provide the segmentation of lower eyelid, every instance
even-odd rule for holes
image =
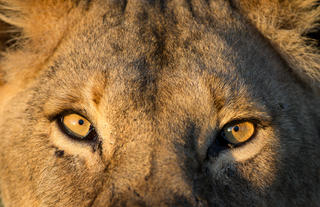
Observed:
[[[86,161],[88,166],[90,166],[94,168],[96,168],[99,163],[100,155],[99,153],[95,153],[99,148],[100,144],[99,141],[93,142],[78,141],[74,139],[72,139],[66,134],[61,131],[59,127],[57,122],[53,122],[50,126],[51,128],[50,141],[54,147],[64,151],[64,155],[69,155],[76,156],[81,159]]]
[[[66,129],[66,132],[58,121],[56,121],[56,127],[65,138],[73,142],[74,143],[84,144],[88,144],[91,145],[99,140],[98,135],[95,130],[95,128],[91,126],[89,131],[86,137],[82,137],[84,138],[74,136],[73,134],[68,132]]]
[[[268,136],[269,137],[272,132],[272,130],[264,130],[262,129],[261,131],[257,131],[255,135],[246,142],[238,146],[233,148],[229,148],[220,152],[216,157],[209,157],[209,166],[210,170],[213,174],[220,173],[223,169],[231,164],[242,162],[243,162],[254,157],[260,153],[261,153],[264,148],[264,146],[269,145],[276,146],[275,141],[277,140],[271,139],[264,139]]]

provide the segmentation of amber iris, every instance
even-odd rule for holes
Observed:
[[[80,138],[85,138],[89,133],[91,128],[91,124],[87,119],[80,115],[75,113],[70,113],[72,114],[68,114],[62,117],[62,123],[67,131],[74,136]]]
[[[223,129],[223,133],[224,139],[225,139],[232,144],[234,144],[234,145],[242,143],[246,141],[252,137],[255,131],[255,126],[252,122],[246,121],[242,122],[241,122],[233,124],[227,126]]]

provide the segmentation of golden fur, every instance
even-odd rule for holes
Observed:
[[[320,7],[317,7],[318,3],[316,0],[286,0],[282,1],[274,0],[259,1],[255,0],[253,1],[238,1],[239,7],[243,12],[267,39],[268,38],[294,71],[307,82],[312,83],[312,86],[319,89],[320,71],[320,54],[315,41],[305,36],[319,27],[320,11]]]
[[[316,0],[229,0],[154,1],[64,0],[0,0],[1,40],[0,79],[0,186],[2,200],[6,207],[13,206],[317,206],[320,202],[320,124],[320,53],[314,41],[305,36],[319,26],[320,10]],[[216,155],[209,153],[224,126],[238,120],[251,120],[257,124],[257,130],[252,140],[240,146],[223,150]],[[99,135],[98,140],[90,144],[71,139],[59,128],[57,116],[70,110],[83,115],[92,123]]]
[[[275,0],[270,0],[238,1],[232,1],[243,13],[260,31],[264,36],[270,40],[277,50],[300,77],[312,82],[314,87],[319,86],[320,74],[320,56],[319,51],[315,46],[315,41],[305,36],[308,32],[310,32],[319,27],[320,11],[320,7],[316,7],[318,0],[287,0],[283,1]],[[22,35],[18,37],[21,41],[27,39],[31,42],[23,43],[24,41],[19,42],[25,47],[23,52],[13,54],[13,59],[24,59],[25,53],[27,53],[28,59],[24,61],[30,62],[30,68],[38,68],[34,66],[35,62],[41,64],[45,59],[38,60],[38,57],[47,57],[52,53],[67,29],[71,25],[81,16],[81,10],[72,8],[74,3],[70,0],[66,1],[45,0],[43,1],[32,0],[28,1],[12,0],[8,1],[2,0],[4,14],[1,15],[1,20],[16,27],[8,31],[2,30],[2,32],[10,32],[21,31]],[[11,66],[12,62],[10,58],[10,53],[7,53],[8,63],[8,68],[16,68],[20,71],[19,64]],[[41,53],[41,55],[36,55],[33,53]],[[19,55],[23,56],[20,58],[15,58]]]

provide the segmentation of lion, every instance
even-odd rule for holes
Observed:
[[[0,0],[1,40],[0,79],[0,187],[2,203],[6,207],[29,206],[66,206],[70,207],[89,206],[130,206],[134,207],[153,206],[233,207],[246,206],[320,206],[320,53],[315,41],[306,35],[316,30],[320,21],[320,8],[315,0],[172,0],[165,1],[135,0]]]

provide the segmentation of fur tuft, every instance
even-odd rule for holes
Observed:
[[[12,41],[14,42],[13,47],[9,48],[2,54],[2,58],[0,72],[0,83],[7,82],[18,73],[28,78],[28,74],[38,74],[35,70],[39,70],[41,66],[53,52],[66,32],[68,27],[80,16],[81,10],[73,8],[79,6],[77,2],[72,0],[27,0],[0,0],[0,21],[4,22],[11,27],[2,27],[0,33],[14,33],[20,35],[15,35]],[[24,58],[28,55],[28,59]]]
[[[320,25],[320,6],[317,6],[318,2],[317,0],[263,0],[241,1],[242,0],[235,2],[242,12],[258,29],[266,38],[270,40],[273,45],[282,56],[297,75],[318,91],[320,88],[320,52],[316,45],[315,41],[305,36],[306,34],[315,30]]]
[[[74,5],[71,0],[64,1],[46,0],[42,1],[32,0],[25,1],[21,0],[0,0],[2,13],[0,15],[0,20],[14,26],[16,31],[22,32],[22,38],[26,38],[38,41],[43,42],[44,36],[50,36],[53,41],[60,36],[64,29],[66,25],[65,18],[70,12]]]

